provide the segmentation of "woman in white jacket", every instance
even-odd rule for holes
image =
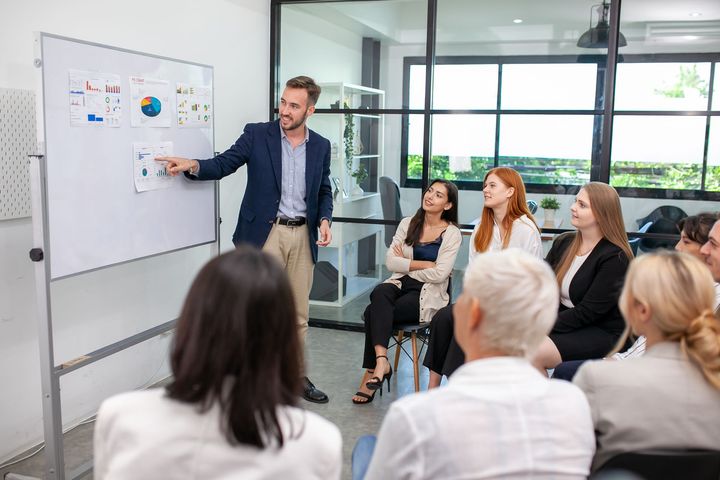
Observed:
[[[472,262],[474,258],[485,252],[514,248],[522,249],[540,259],[544,258],[540,230],[527,206],[525,187],[521,177],[515,170],[505,167],[499,167],[489,171],[484,178],[484,205],[479,222],[475,228],[470,239],[468,263]],[[423,364],[430,370],[428,388],[439,387],[443,375],[449,376],[464,363],[464,354],[454,339],[453,331],[454,321],[452,313],[452,305],[448,305],[437,312],[432,320],[428,348]]]
[[[177,324],[170,360],[173,378],[167,387],[121,394],[104,401],[98,413],[94,441],[94,474],[96,479],[217,479],[221,478],[264,479],[288,478],[313,480],[340,479],[342,442],[338,428],[318,415],[297,407],[302,389],[302,354],[291,287],[283,268],[267,254],[246,246],[224,254],[208,263],[197,276],[190,289]]]
[[[400,323],[427,323],[438,309],[450,302],[447,287],[461,241],[461,233],[457,226],[458,190],[454,183],[444,180],[435,180],[424,193],[422,204],[414,216],[405,218],[401,221],[386,256],[386,266],[393,274],[389,279],[375,288],[369,297],[371,301],[364,313],[365,329],[365,345],[363,366],[366,370],[359,390],[352,398],[353,403],[366,404],[373,400],[375,393],[387,381],[389,391],[389,381],[392,375],[392,369],[387,357],[388,343],[393,331],[393,325]]]

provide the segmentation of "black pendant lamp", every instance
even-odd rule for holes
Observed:
[[[584,33],[580,37],[576,45],[581,48],[608,48],[609,40],[609,24],[608,22],[610,5],[604,0],[602,4],[591,6],[591,16],[590,23],[591,27]],[[592,8],[597,8],[598,14],[598,22],[596,26],[592,27]],[[627,42],[623,34],[619,32],[618,39],[618,47],[626,46]]]

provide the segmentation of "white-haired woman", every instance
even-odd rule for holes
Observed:
[[[593,413],[598,449],[592,468],[599,467],[614,455],[628,451],[657,448],[680,449],[717,449],[720,436],[720,323],[713,313],[715,292],[713,280],[706,266],[690,255],[671,251],[663,251],[639,257],[631,263],[619,303],[628,331],[645,336],[647,349],[643,357],[620,362],[589,362],[581,367],[574,381],[586,394]]]
[[[528,361],[554,323],[559,295],[552,269],[541,260],[518,248],[480,255],[466,270],[462,294],[455,305],[455,337],[465,353],[465,363],[450,377],[447,386],[418,394],[405,396],[393,403],[384,420],[366,479],[527,478],[586,478],[594,450],[594,439],[589,408],[581,391],[569,383],[550,379],[538,372]]]

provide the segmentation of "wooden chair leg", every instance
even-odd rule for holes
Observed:
[[[398,333],[396,343],[396,350],[394,360],[394,364],[393,368],[396,372],[398,368],[398,367],[401,350],[401,346],[404,335],[404,331],[400,330]]]
[[[415,392],[420,392],[419,383],[418,353],[417,346],[417,336],[415,330],[411,334],[412,349],[413,359],[413,368],[414,380]]]

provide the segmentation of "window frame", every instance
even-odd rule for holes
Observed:
[[[704,138],[701,189],[697,190],[615,187],[621,197],[658,198],[720,201],[720,192],[705,190],[707,170],[707,157],[710,138],[710,122],[712,117],[720,117],[720,110],[712,111],[715,82],[716,67],[720,62],[720,52],[714,53],[619,54],[616,64],[627,63],[692,63],[709,62],[710,68],[708,102],[705,110],[678,110],[672,111],[650,110],[615,110],[613,105],[608,109],[601,103],[605,92],[606,72],[608,68],[608,55],[538,55],[516,56],[436,56],[433,65],[484,64],[498,64],[498,84],[496,109],[438,109],[432,108],[422,112],[412,111],[412,114],[434,115],[453,114],[494,114],[496,118],[494,166],[499,164],[500,115],[594,115],[590,173],[590,181],[600,181],[610,184],[612,138],[607,143],[611,151],[603,153],[603,123],[609,123],[611,130],[615,115],[650,116],[701,116],[707,118]],[[503,65],[512,64],[550,64],[555,63],[597,63],[597,69],[594,110],[573,110],[569,109],[547,110],[535,109],[529,110],[500,108]],[[426,56],[406,56],[403,66],[402,106],[408,110],[402,114],[400,173],[401,186],[407,188],[422,188],[423,179],[408,178],[409,105],[410,71],[412,66],[426,64]],[[573,194],[579,190],[580,185],[526,183],[527,192],[532,193]],[[482,179],[476,181],[456,180],[457,187],[462,190],[482,190]],[[604,122],[606,111],[610,111],[610,122]],[[431,131],[424,131],[424,135],[429,135]],[[424,164],[430,165],[430,158]]]

